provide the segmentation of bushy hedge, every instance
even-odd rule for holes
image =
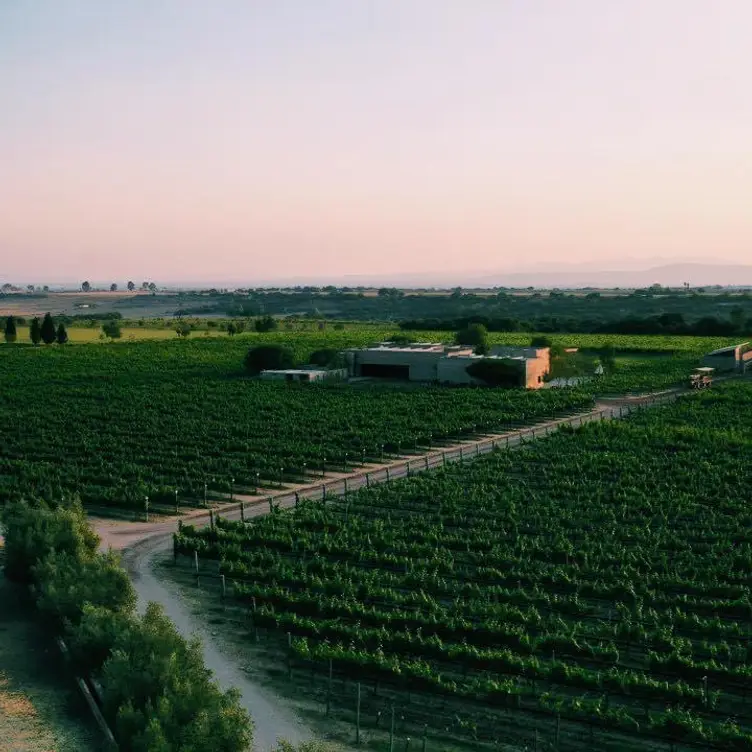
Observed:
[[[38,610],[53,633],[67,640],[76,672],[95,677],[103,689],[103,711],[123,752],[243,752],[252,746],[252,721],[240,704],[237,691],[222,692],[204,664],[199,640],[185,641],[157,604],[150,603],[142,617],[135,612],[136,595],[115,554],[98,552],[98,539],[87,523],[79,501],[54,506],[24,502],[10,503],[3,512],[6,555],[6,576],[30,585]]]

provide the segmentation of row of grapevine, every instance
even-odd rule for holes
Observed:
[[[341,499],[303,503],[296,509],[243,523],[219,520],[212,530],[185,526],[175,539],[176,552],[216,561],[238,605],[252,608],[255,624],[293,635],[293,651],[302,660],[323,666],[332,659],[340,671],[386,681],[410,691],[438,694],[449,700],[590,719],[621,733],[674,738],[724,749],[752,749],[752,533],[752,514],[748,502],[752,473],[752,383],[737,382],[617,421],[564,430],[548,440],[382,486],[361,490]]]

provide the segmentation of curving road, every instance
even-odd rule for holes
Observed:
[[[161,582],[154,573],[154,562],[164,558],[171,549],[171,532],[156,534],[127,549],[123,555],[123,562],[129,573],[138,596],[139,610],[143,610],[148,602],[153,601],[160,603],[183,635],[187,637],[197,634],[202,640],[206,665],[213,673],[222,688],[236,687],[241,693],[241,703],[250,713],[254,721],[254,749],[265,752],[276,747],[276,742],[280,737],[296,743],[313,738],[314,734],[299,720],[286,704],[250,679],[237,659],[221,648],[213,638],[204,620],[194,617],[175,584]]]

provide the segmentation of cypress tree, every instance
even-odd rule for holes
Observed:
[[[56,339],[56,330],[54,321],[49,311],[44,317],[40,329],[42,341],[47,345],[52,344]]]
[[[64,344],[68,342],[68,335],[64,323],[61,322],[57,328],[56,339],[58,344]]]
[[[17,332],[15,318],[11,315],[6,318],[4,333],[5,339],[6,342],[11,343],[15,342],[17,338]]]
[[[32,322],[30,326],[30,338],[34,345],[38,345],[42,338],[41,331],[41,326],[38,317],[35,317]]]

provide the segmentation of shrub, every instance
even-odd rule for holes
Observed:
[[[292,352],[289,348],[279,345],[262,345],[250,349],[246,355],[244,363],[246,371],[252,375],[257,375],[263,370],[270,370],[290,368],[294,365],[294,357]]]
[[[473,363],[466,368],[467,373],[471,376],[482,381],[488,386],[512,388],[522,386],[524,382],[524,365],[517,361],[497,359],[482,359]]]

